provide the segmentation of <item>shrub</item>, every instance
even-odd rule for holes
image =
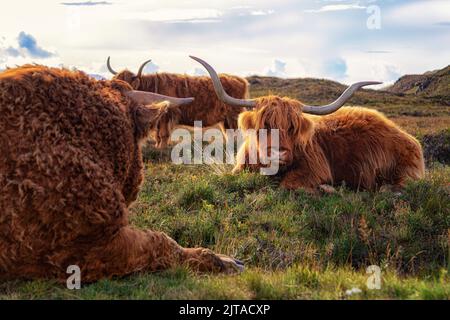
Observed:
[[[424,156],[426,160],[427,164],[437,161],[446,164],[450,164],[450,129],[446,129],[436,134],[429,134],[424,136],[422,140],[424,151]]]

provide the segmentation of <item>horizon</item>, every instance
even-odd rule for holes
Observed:
[[[164,72],[205,75],[203,68],[187,56],[191,54],[204,58],[219,72],[247,76],[273,76],[286,79],[301,78],[328,79],[345,84],[365,80],[383,81],[382,88],[393,83],[401,76],[442,69],[449,65],[450,47],[450,2],[441,0],[419,1],[391,0],[308,0],[304,1],[284,0],[275,4],[266,0],[230,1],[216,1],[194,0],[187,2],[169,0],[165,2],[136,0],[130,1],[61,1],[48,0],[24,4],[24,0],[8,4],[3,12],[16,11],[21,13],[21,22],[15,16],[2,14],[0,21],[0,70],[9,66],[30,63],[79,69],[88,73],[110,78],[106,65],[106,58],[110,55],[113,68],[119,71],[126,68],[135,72],[144,60],[153,59],[145,69],[145,73]]]

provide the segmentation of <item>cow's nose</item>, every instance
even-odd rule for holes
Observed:
[[[279,149],[272,149],[268,155],[271,162],[277,162],[282,165],[283,164],[285,164],[289,162],[289,150],[285,149],[277,150]]]
[[[286,150],[284,150],[280,152],[279,155],[280,160],[286,161],[288,158],[288,151]]]
[[[287,156],[288,152],[287,150],[282,148],[283,149],[273,148],[269,148],[267,153],[269,157],[280,157]]]

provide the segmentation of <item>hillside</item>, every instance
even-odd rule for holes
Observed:
[[[413,95],[423,97],[433,98],[437,101],[441,100],[447,104],[450,104],[450,65],[440,70],[430,71],[420,75],[406,75],[397,80],[392,86],[387,89],[387,91],[397,94]]]
[[[389,106],[419,107],[428,106],[450,106],[450,66],[441,70],[427,73],[421,76],[404,76],[399,79],[393,86],[383,90],[362,89],[355,94],[348,104],[353,105],[378,106],[378,107]],[[302,78],[288,79],[284,79],[273,77],[252,76],[247,78],[251,86],[251,96],[254,97],[270,94],[284,95],[296,98],[305,103],[312,104],[325,104],[335,99],[345,90],[347,86],[337,82],[323,79]],[[414,94],[405,88],[412,87],[414,82],[418,87],[418,81],[425,81],[419,94]],[[448,112],[448,107],[440,110]],[[414,77],[415,83],[412,79],[408,77]],[[426,81],[421,78],[430,79]]]
[[[305,103],[312,104],[323,104],[328,103],[332,100],[336,99],[348,86],[330,80],[306,78],[284,79],[272,77],[251,76],[247,79],[251,86],[251,95],[254,97],[270,94],[284,95],[296,98]],[[409,97],[404,97],[400,95],[390,92],[367,89],[362,89],[354,95],[354,96],[348,103],[361,105],[374,104],[380,102],[388,104],[402,104],[411,102]],[[415,98],[413,103],[428,103],[424,100]]]

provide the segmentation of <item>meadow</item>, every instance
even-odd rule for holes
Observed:
[[[131,209],[130,223],[139,228],[149,228],[166,232],[183,246],[201,246],[238,258],[246,264],[246,270],[240,275],[196,275],[183,267],[159,273],[139,273],[120,279],[104,280],[72,291],[52,281],[13,281],[0,283],[0,299],[450,299],[450,165],[429,159],[426,177],[420,181],[409,183],[401,195],[388,192],[354,192],[340,186],[335,194],[311,195],[301,190],[287,191],[279,188],[277,182],[265,176],[246,172],[230,176],[231,166],[177,165],[170,163],[168,153],[146,147],[144,156],[146,163],[146,179],[137,201]],[[442,135],[448,142],[450,123],[449,107],[427,103],[408,102],[406,98],[395,104],[388,99],[361,103],[364,93],[354,103],[376,108],[385,113],[409,132],[423,141],[425,136]],[[381,289],[369,289],[366,284],[368,277],[366,267],[377,264],[381,269]],[[269,90],[255,86],[252,96],[266,94]],[[285,89],[272,84],[270,92],[286,94]]]

